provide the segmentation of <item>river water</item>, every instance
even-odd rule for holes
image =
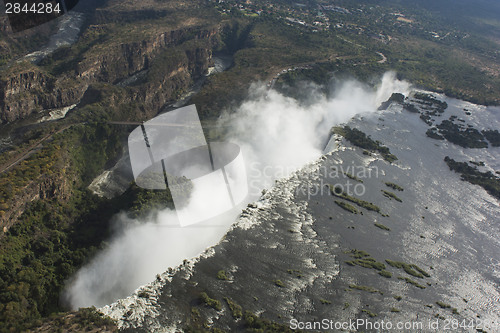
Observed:
[[[436,332],[435,326],[428,326],[436,321],[442,331],[455,320],[467,320],[469,324],[494,323],[500,321],[500,260],[499,202],[480,187],[460,180],[459,175],[449,170],[443,160],[446,155],[460,161],[483,161],[485,165],[481,170],[499,170],[500,148],[466,149],[445,141],[434,140],[424,134],[429,127],[415,114],[404,111],[400,105],[393,104],[388,110],[355,117],[348,124],[361,130],[387,146],[399,159],[391,165],[376,154],[369,156],[343,139],[333,135],[322,157],[288,178],[279,181],[253,205],[246,208],[221,242],[200,256],[162,274],[152,283],[141,288],[129,297],[102,308],[103,312],[117,319],[121,327],[136,332],[175,332],[191,320],[191,307],[197,307],[204,321],[227,331],[242,329],[242,323],[234,320],[229,310],[216,311],[197,302],[199,292],[205,291],[213,298],[221,300],[225,309],[224,297],[228,297],[243,308],[277,322],[288,324],[290,320],[309,321],[326,318],[337,322],[369,318],[363,310],[376,314],[374,321],[421,323],[421,329],[396,331]],[[500,108],[480,106],[435,94],[450,106],[439,118],[444,120],[453,115],[480,130],[500,128]],[[360,208],[361,214],[353,214],[337,206],[325,185],[353,183],[350,177],[332,172],[333,168],[345,170],[349,173],[358,175],[359,197],[380,207],[382,214]],[[344,252],[354,249],[365,251],[382,264],[388,259],[417,265],[429,273],[429,278],[416,278],[386,264],[393,278],[379,276],[376,270],[344,264],[352,258]],[[395,191],[401,202],[384,197],[382,190]],[[393,182],[405,188],[400,193],[386,186],[384,182]],[[443,302],[457,309],[456,313],[439,307],[435,302]],[[218,270],[226,270],[229,281],[217,280]],[[370,286],[374,292],[352,289],[349,285]],[[419,288],[396,277],[413,279],[425,289]],[[476,329],[459,327],[453,331],[468,332]],[[389,227],[390,231],[377,228],[374,222]],[[284,287],[277,286],[275,280],[280,280]]]
[[[68,13],[58,18],[58,32],[51,36],[48,44],[41,49],[25,56],[24,59],[28,60],[34,63],[38,63],[44,58],[52,53],[60,47],[65,46],[69,46],[73,44],[77,41],[81,28],[85,20],[85,15],[82,13],[74,11],[69,11]]]

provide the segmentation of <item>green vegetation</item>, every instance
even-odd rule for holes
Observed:
[[[284,288],[285,286],[285,284],[279,279],[277,279],[273,281],[275,285],[281,288]]]
[[[404,191],[404,188],[400,186],[399,185],[392,182],[385,182],[385,185],[395,190],[400,191]]]
[[[399,313],[401,311],[397,308],[393,307],[391,308],[391,312],[395,313]]]
[[[371,311],[366,309],[362,309],[362,312],[366,313],[369,317],[373,317],[372,318],[377,316],[377,314],[375,314],[375,313]]]
[[[271,332],[269,333],[278,332],[285,333],[298,332],[289,328],[289,326],[280,324],[260,317],[249,311],[245,311],[238,305],[226,297],[225,299],[231,312],[233,318],[236,320],[243,318],[243,327],[239,329],[248,332]],[[190,333],[208,332],[217,333],[223,333],[224,331],[216,327],[212,327],[202,317],[198,309],[192,308],[192,315],[187,326],[184,327],[184,331]]]
[[[63,133],[54,134],[51,142],[44,142],[43,148],[19,164],[13,169],[0,175],[0,203],[8,204],[29,185],[35,180],[40,179],[51,180],[57,178],[62,178],[80,180],[85,184],[89,184],[91,176],[98,174],[110,159],[114,159],[121,150],[119,139],[124,134],[123,130],[117,130],[105,124],[95,124],[84,125],[75,125],[66,129]],[[39,138],[50,133],[41,132]],[[33,142],[38,140],[32,138]]]
[[[302,34],[295,28],[273,17],[261,17],[231,17],[231,21],[235,22],[239,28],[229,30],[227,36],[236,36],[229,38],[227,44],[233,45],[234,63],[230,70],[210,77],[199,93],[193,98],[193,102],[200,107],[199,112],[202,117],[217,117],[223,108],[231,104],[241,102],[247,95],[247,90],[251,82],[260,81],[267,82],[284,69],[300,64],[312,64],[319,63],[331,69],[338,67],[331,55],[340,51],[341,46],[346,52],[354,53],[346,47],[337,44],[335,40],[326,40],[324,35],[319,35],[308,32]],[[314,66],[313,72],[316,79],[327,80],[326,77],[332,78],[329,74],[318,67]],[[281,75],[278,86],[289,78],[293,81],[297,80],[298,71],[293,71],[286,75]],[[291,51],[284,54],[282,49],[288,49]],[[231,16],[235,15],[238,10],[231,11]]]
[[[426,131],[426,136],[427,136],[433,139],[440,140],[444,140],[444,137],[439,134],[438,133],[438,129],[436,127],[432,127]]]
[[[408,103],[404,103],[404,110],[405,110],[412,113],[419,113],[419,111],[415,105]]]
[[[490,143],[493,147],[499,147],[500,145],[500,132],[497,130],[483,130],[482,133],[484,136]]]
[[[302,276],[302,272],[299,270],[291,269],[287,269],[287,273],[293,275],[294,275],[298,278],[301,278]]]
[[[173,206],[169,191],[147,191],[133,186],[120,197],[110,200],[98,197],[86,189],[90,182],[103,170],[111,166],[122,151],[121,143],[126,133],[123,127],[111,126],[101,122],[93,122],[90,117],[87,123],[68,126],[62,121],[57,133],[43,143],[43,147],[10,171],[0,175],[0,210],[9,208],[12,200],[24,201],[19,195],[41,197],[19,208],[22,213],[18,220],[0,240],[0,331],[11,330],[20,331],[43,318],[63,310],[59,301],[61,291],[67,279],[102,247],[104,242],[109,236],[109,226],[114,214],[127,209],[131,217],[150,212],[151,207]]]
[[[192,315],[198,318],[201,316],[200,312],[197,308],[193,307],[192,306],[191,311]]]
[[[446,110],[448,106],[446,102],[439,100],[430,94],[426,93],[416,92],[413,97],[416,100],[421,104],[431,107],[433,107],[437,112],[442,113]]]
[[[431,117],[440,117],[441,115],[447,107],[447,103],[439,100],[430,94],[422,93],[416,93],[413,100],[416,103],[420,105],[421,110],[420,114],[420,118],[429,126],[433,126],[434,119]],[[431,129],[427,130],[426,135],[434,139],[441,140],[445,139],[437,133],[437,128],[433,127]],[[416,108],[412,111],[419,112]]]
[[[487,148],[488,144],[485,140],[484,135],[475,128],[467,127],[455,123],[451,120],[445,120],[435,127],[439,128],[439,132],[444,138],[453,143],[465,148]]]
[[[430,274],[426,272],[426,271],[422,269],[418,266],[414,264],[410,265],[410,266],[415,269],[421,274],[426,277],[430,277]]]
[[[222,309],[221,302],[218,300],[210,298],[206,292],[201,292],[199,296],[200,300],[207,306],[208,306],[216,310],[217,311],[221,311]]]
[[[478,166],[485,166],[485,163],[482,161],[477,162],[473,161],[468,161],[472,164]]]
[[[326,82],[334,71],[338,77],[347,72],[363,80],[390,69],[419,87],[444,92],[449,95],[481,103],[499,103],[500,81],[498,74],[498,45],[488,38],[498,35],[498,14],[494,11],[477,15],[474,4],[466,11],[447,2],[435,4],[441,11],[425,9],[428,4],[417,2],[410,6],[381,3],[374,7],[366,1],[341,4],[350,10],[350,14],[324,11],[324,16],[332,22],[331,29],[293,25],[280,18],[287,16],[317,18],[317,6],[307,3],[312,12],[293,9],[288,3],[281,13],[277,2],[259,15],[251,8],[238,9],[218,15],[218,11],[230,6],[231,0],[222,3],[196,4],[197,8],[187,6],[178,12],[172,8],[158,10],[153,18],[139,15],[150,10],[137,10],[129,6],[125,21],[120,21],[112,10],[105,10],[111,17],[99,17],[101,24],[85,26],[75,46],[60,48],[38,66],[13,63],[10,68],[3,68],[2,79],[15,78],[28,68],[47,72],[50,83],[53,74],[75,76],[75,72],[86,70],[84,61],[99,62],[108,52],[150,43],[158,31],[181,31],[185,28],[177,22],[192,22],[191,17],[204,17],[196,25],[196,29],[220,25],[220,35],[215,35],[211,41],[218,49],[234,55],[234,66],[226,72],[208,77],[200,93],[192,101],[202,107],[199,111],[203,118],[216,117],[224,107],[245,98],[249,83],[258,80],[267,81],[283,69],[299,64],[310,64],[310,69],[292,71],[278,79],[293,84],[304,78],[317,82]],[[155,60],[152,54],[143,54],[151,70],[144,80],[126,89],[113,88],[111,84],[91,82],[86,98],[97,98],[100,104],[78,110],[78,121],[88,124],[75,126],[47,141],[39,151],[0,178],[0,215],[5,214],[16,198],[44,183],[64,192],[62,196],[45,197],[30,203],[18,221],[0,241],[0,331],[22,331],[33,321],[59,311],[58,296],[65,280],[99,249],[107,237],[110,217],[117,211],[131,208],[130,216],[146,213],[152,206],[171,205],[169,191],[146,191],[133,187],[117,200],[107,200],[96,197],[85,189],[89,181],[112,163],[121,149],[120,143],[123,137],[116,128],[95,123],[115,117],[137,119],[148,114],[155,106],[130,103],[130,96],[148,95],[153,101],[166,92],[157,89],[158,82],[168,90],[168,98],[176,96],[192,82],[192,78],[176,76],[170,81],[161,81],[181,65],[193,72],[198,72],[187,61],[186,51],[206,50],[191,26],[174,47],[158,51],[164,55]],[[45,44],[49,35],[28,33],[17,36],[3,36],[0,60],[3,64]],[[445,122],[439,130],[447,132],[449,137],[466,145],[486,145],[476,131],[467,131]],[[497,178],[465,168],[464,179],[481,186],[498,198],[500,187]],[[363,153],[379,151],[389,163],[396,159],[385,146],[351,129],[351,139],[368,147]],[[115,62],[97,80],[105,81],[128,76],[127,70],[123,71],[123,62]],[[439,113],[447,105],[429,95],[415,95],[418,104]],[[274,324],[250,315],[252,322],[250,328],[257,330],[269,330]],[[480,132],[493,146],[499,142],[498,130]],[[404,103],[404,96],[392,95],[390,100],[402,104],[409,111],[416,109],[413,104]],[[388,13],[398,11],[414,23],[402,22]],[[379,63],[375,51],[384,53],[387,57],[387,63]],[[145,86],[158,90],[158,95],[150,95]],[[371,265],[367,258],[358,258],[363,265]],[[334,27],[334,22],[343,22],[343,28]],[[258,0],[253,2],[256,7],[265,5]],[[52,89],[59,92],[60,82]],[[156,1],[154,6],[161,6],[162,1]],[[139,59],[131,56],[131,64]],[[413,271],[425,275],[413,266]],[[429,35],[430,30],[440,37]],[[177,45],[188,41],[191,45]]]
[[[350,174],[351,173],[344,172],[344,175],[349,178],[353,180],[358,181],[358,182],[363,183],[363,180],[355,176]]]
[[[368,210],[373,211],[380,213],[380,208],[372,203],[365,201],[349,195],[347,193],[343,192],[341,188],[339,187],[334,187],[333,185],[329,185],[330,191],[331,194],[336,197],[344,199],[353,203],[360,207],[364,208]]]
[[[289,51],[295,55],[312,56],[321,54],[325,58],[310,70],[293,71],[281,76],[287,85],[301,80],[326,82],[331,71],[347,72],[364,80],[388,69],[394,69],[403,78],[427,90],[443,92],[447,95],[481,103],[498,103],[499,83],[496,51],[498,47],[494,40],[498,34],[498,8],[485,12],[470,4],[447,1],[439,4],[430,1],[409,4],[392,1],[381,3],[374,7],[370,1],[342,2],[336,5],[346,8],[349,12],[322,11],[323,17],[318,19],[316,2],[307,2],[304,7],[291,6],[281,2],[274,2],[272,8],[267,1],[254,1],[250,4],[241,4],[236,1],[228,1],[217,6],[231,11],[230,17],[242,17],[260,9],[264,10],[259,17],[254,19],[256,26],[268,24],[270,32],[260,40],[254,37],[253,44],[266,58],[273,59],[275,50],[284,46],[283,41],[297,39],[296,48]],[[304,25],[288,22],[286,16],[305,21]],[[310,53],[303,52],[303,43],[310,39]],[[374,52],[383,52],[388,60],[379,64],[380,57]],[[320,46],[312,44],[320,37],[322,41]],[[327,58],[328,51],[340,56]],[[393,12],[401,13],[402,17],[386,14]],[[331,48],[327,41],[335,42],[336,48]],[[322,26],[314,26],[314,21],[322,21]],[[266,44],[271,50],[259,50]],[[342,22],[342,27],[335,26],[334,22]],[[330,28],[325,27],[326,20],[330,21]],[[287,31],[281,25],[290,25]],[[488,3],[490,9],[497,4]],[[242,12],[238,5],[244,5]],[[274,39],[275,45],[270,44]]]
[[[118,149],[114,142],[119,141],[120,132],[115,132],[106,126],[90,124],[86,126],[76,126],[54,136],[51,142],[44,143],[44,147],[38,154],[45,156],[50,163],[46,170],[35,167],[35,163],[45,163],[37,154],[25,162],[27,166],[34,167],[35,172],[43,171],[45,176],[54,175],[48,182],[58,182],[60,172],[65,172],[61,177],[67,179],[67,183],[73,186],[60,190],[67,199],[59,199],[49,196],[29,203],[19,219],[0,240],[0,309],[0,331],[12,329],[19,330],[27,327],[37,320],[63,310],[59,304],[60,293],[66,280],[87,260],[96,253],[105,239],[109,237],[109,225],[112,216],[122,210],[131,208],[133,214],[135,208],[145,206],[147,202],[143,195],[150,192],[133,187],[120,197],[112,200],[101,199],[89,192],[86,188],[91,179],[97,175],[109,159],[115,157]],[[169,193],[161,190],[163,208],[168,202]],[[15,183],[17,178],[12,176],[8,178],[2,176],[2,181]],[[23,173],[18,173],[19,167],[13,170],[22,177]],[[88,161],[83,156],[90,156],[92,160]],[[156,195],[152,195],[148,198],[153,200]],[[18,184],[6,188],[16,188]]]
[[[40,198],[27,204],[19,219],[0,240],[0,331],[11,330],[23,330],[35,321],[64,310],[59,305],[60,293],[67,279],[101,247],[104,240],[109,237],[109,224],[113,215],[134,205],[139,198],[139,192],[133,187],[119,198],[111,200],[100,198],[89,192],[86,188],[91,180],[105,167],[107,161],[115,159],[121,148],[119,144],[122,132],[106,125],[89,123],[68,128],[64,132],[54,135],[51,141],[44,142],[43,148],[11,171],[0,176],[0,196],[5,204],[10,198],[14,198],[23,190],[27,192],[26,184],[36,181],[45,182],[50,190]],[[38,194],[42,186],[34,183]]]
[[[337,127],[333,130],[338,134],[342,135],[347,140],[356,146],[369,151],[374,152],[378,151],[387,162],[391,163],[397,160],[397,158],[395,155],[391,154],[389,148],[382,145],[380,141],[375,141],[373,140],[363,132],[355,128],[352,128],[348,126],[344,126],[343,128]]]
[[[446,156],[444,160],[450,169],[456,172],[461,174],[462,180],[467,181],[472,184],[478,185],[482,187],[490,194],[500,200],[500,177],[495,176],[492,172],[480,172],[476,167],[472,167],[467,164],[467,162],[458,162]]]
[[[401,269],[402,268],[407,274],[420,278],[429,277],[431,276],[427,272],[416,265],[414,264],[409,264],[402,262],[389,260],[387,259],[386,261],[390,266]]]
[[[388,227],[382,224],[376,223],[374,223],[375,226],[383,230],[389,231],[392,230]]]
[[[405,97],[403,94],[399,93],[393,93],[389,99],[381,104],[378,110],[386,110],[391,104],[393,102],[400,104],[404,104]]]
[[[440,301],[437,301],[436,304],[440,307],[444,309],[451,308],[451,305],[448,304]]]
[[[396,301],[401,301],[402,300],[402,296],[396,295],[398,296],[394,296],[394,299],[398,300]]]
[[[422,289],[426,289],[426,287],[409,278],[405,277],[398,277],[398,279],[406,281],[406,283],[412,284],[413,285],[418,288]]]
[[[326,300],[324,299],[320,299],[321,304],[327,305],[331,304],[331,301]]]
[[[95,332],[99,331],[114,332],[118,332],[118,328],[114,320],[97,311],[95,307],[91,307],[89,308],[80,308],[77,312],[58,313],[54,313],[47,318],[35,321],[30,331],[43,332]]]
[[[390,199],[393,199],[399,202],[402,202],[402,200],[395,194],[389,191],[385,190],[380,190],[382,191],[384,196]]]
[[[386,270],[380,270],[382,271],[378,272],[378,274],[386,278],[390,278],[392,277],[392,273]]]
[[[361,290],[362,291],[366,291],[370,293],[380,293],[381,295],[384,293],[377,289],[369,286],[360,285],[350,284],[349,287],[351,289]]]
[[[357,259],[370,256],[366,251],[354,249],[345,253],[350,254],[353,258],[357,258]]]
[[[211,329],[211,332],[214,333],[225,333],[227,332],[218,328],[215,327]]]
[[[360,266],[366,268],[374,269],[380,271],[384,270],[386,267],[383,263],[379,262],[378,262],[367,253],[367,252],[354,249],[352,251],[348,252],[349,255],[355,259],[351,261],[346,261],[347,264],[351,266],[356,266],[354,265]]]
[[[368,268],[372,268],[377,270],[381,270],[385,269],[385,265],[382,263],[376,261],[375,259],[371,258],[366,258],[364,259],[356,259],[352,262],[355,264],[362,267]]]
[[[268,333],[277,332],[281,332],[285,333],[292,332],[297,332],[293,330],[287,325],[283,325],[261,318],[249,311],[245,311],[244,318],[245,322],[245,326],[249,332],[270,332]]]
[[[123,200],[127,200],[128,195],[132,201],[129,201],[127,209],[129,210],[128,214],[132,217],[143,217],[151,213],[152,210],[157,209],[163,209],[167,207],[173,207],[172,197],[169,191],[157,190],[146,190],[141,188],[134,184],[124,195],[120,197]]]
[[[359,212],[355,207],[345,202],[336,200],[335,199],[335,203],[339,206],[345,210],[355,214],[358,214]]]
[[[401,262],[396,261],[386,260],[387,263],[393,267],[402,268],[403,268],[406,273],[410,275],[412,275],[419,278],[423,278],[424,276],[420,273],[412,269],[411,266]]]
[[[228,305],[231,312],[233,318],[238,319],[236,318],[241,318],[243,315],[241,306],[237,304],[233,301],[230,299],[226,297],[224,297],[224,299]]]
[[[225,271],[223,270],[219,270],[221,271],[218,271],[217,275],[217,279],[222,280],[229,280],[229,279]]]
[[[434,317],[442,320],[446,320],[446,318],[445,317],[440,315],[441,314],[436,313]]]

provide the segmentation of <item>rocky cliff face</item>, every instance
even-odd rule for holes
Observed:
[[[105,83],[115,84],[139,72],[149,69],[155,61],[160,62],[164,59],[156,60],[161,55],[174,49],[178,56],[156,66],[155,70],[163,72],[163,78],[147,83],[142,90],[133,92],[131,98],[136,101],[138,96],[143,96],[143,102],[149,102],[149,107],[159,108],[169,99],[173,97],[173,92],[187,88],[194,78],[198,77],[207,72],[212,53],[212,48],[216,44],[218,28],[214,27],[206,29],[187,28],[163,32],[140,41],[133,41],[116,45],[110,44],[98,51],[92,49],[77,62],[75,67],[55,78],[42,68],[30,65],[22,66],[0,79],[0,123],[6,123],[25,118],[31,114],[47,109],[60,108],[79,103],[89,85],[100,82]]]
[[[176,99],[192,85],[194,80],[207,72],[211,55],[211,49],[202,47],[195,47],[180,52],[174,57],[166,59],[157,59],[150,69],[145,74],[145,82],[138,85],[132,85],[124,89],[110,89],[110,85],[99,83],[90,85],[80,102],[81,106],[97,103],[105,106],[112,119],[131,120],[144,120],[154,116],[167,104]],[[157,66],[158,61],[162,66]]]
[[[143,105],[149,116],[155,115],[163,105],[176,98],[178,93],[186,89],[192,84],[192,80],[199,77],[207,72],[212,53],[209,48],[195,47],[186,51],[176,61],[171,63],[166,70],[157,73],[156,79],[147,83],[145,87],[138,89],[133,100]]]
[[[27,117],[32,113],[42,111],[40,110],[58,108],[75,104],[83,95],[83,90],[86,84],[66,85],[67,80],[57,80],[49,75],[35,69],[29,69],[6,78],[0,81],[0,122],[10,122]]]
[[[9,201],[8,207],[0,215],[0,230],[6,231],[13,225],[22,214],[26,207],[26,203],[32,202],[39,199],[54,199],[60,202],[65,202],[71,197],[71,180],[67,179],[66,175],[62,172],[59,174],[53,174],[49,176],[44,176],[39,179],[33,181],[18,192],[13,199]]]
[[[30,64],[18,64],[0,78],[0,123],[7,123],[28,117],[30,114],[49,109],[59,108],[78,103],[82,106],[103,101],[110,112],[122,112],[121,106],[127,107],[132,103],[138,107],[128,111],[128,116],[137,120],[153,116],[167,103],[178,97],[179,93],[190,87],[195,79],[206,73],[212,56],[212,48],[217,44],[217,27],[211,29],[197,30],[188,29],[163,32],[145,40],[119,44],[115,47],[108,46],[100,52],[92,52],[82,58],[72,70],[56,77],[43,67]],[[45,176],[34,180],[17,193],[0,216],[0,228],[10,228],[23,212],[27,203],[39,199],[55,199],[59,201],[66,201],[71,194],[72,185],[66,174]],[[139,72],[148,72],[143,83],[124,88],[114,85]],[[120,113],[112,117],[121,117]]]
[[[201,59],[190,54],[197,51],[191,50],[187,51],[189,60],[196,61],[189,65],[194,69],[192,74],[198,75],[202,72],[206,71],[211,54],[210,49],[215,43],[214,38],[218,32],[215,28],[198,31],[191,28],[163,32],[150,38],[139,41],[133,41],[116,45],[111,45],[105,49],[105,52],[100,52],[87,57],[76,66],[76,76],[83,80],[91,82],[101,82],[114,83],[138,72],[149,68],[150,65],[161,52],[169,48],[178,46],[189,40],[201,41],[202,40],[208,42],[204,51],[207,59]]]

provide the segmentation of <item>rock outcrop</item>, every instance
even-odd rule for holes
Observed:
[[[57,76],[51,75],[45,68],[26,63],[18,64],[0,79],[0,123],[6,123],[25,118],[32,114],[48,109],[60,108],[79,103],[89,86],[96,83],[104,83],[115,84],[139,72],[150,69],[156,61],[161,62],[155,66],[155,72],[161,72],[163,77],[148,82],[138,91],[133,91],[130,99],[140,101],[137,96],[143,96],[143,101],[148,103],[147,107],[159,108],[181,89],[187,89],[194,79],[206,73],[212,56],[212,49],[217,43],[217,27],[202,29],[192,27],[163,32],[143,40],[116,44],[110,43],[98,50],[91,49],[74,64],[76,65]],[[168,57],[168,53],[176,54],[174,57]]]
[[[53,199],[62,202],[66,202],[71,196],[71,182],[63,172],[59,174],[53,174],[49,176],[43,176],[39,179],[34,180],[22,189],[10,200],[5,210],[0,210],[0,230],[6,231],[15,223],[25,210],[27,203],[40,199]]]
[[[0,122],[6,123],[25,118],[32,113],[41,111],[45,109],[50,109],[59,108],[77,103],[81,98],[86,87],[85,83],[74,82],[70,85],[67,79],[58,80],[42,71],[35,68],[30,68],[25,71],[19,72],[0,81]]]

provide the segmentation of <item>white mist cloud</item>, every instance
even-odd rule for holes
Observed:
[[[398,81],[393,73],[386,73],[376,88],[372,88],[353,80],[343,82],[328,98],[312,85],[307,88],[311,97],[307,103],[303,103],[274,91],[269,91],[262,85],[252,85],[248,99],[236,111],[220,120],[230,127],[226,141],[237,143],[242,149],[249,179],[250,190],[254,195],[251,200],[264,188],[269,187],[276,178],[284,177],[320,156],[332,126],[347,121],[356,114],[372,112],[394,92],[408,93],[410,87],[406,82]],[[167,209],[142,221],[130,220],[124,213],[116,216],[118,228],[108,247],[102,251],[87,265],[78,271],[69,283],[62,297],[74,308],[94,305],[103,306],[128,295],[141,286],[153,280],[155,275],[181,263],[183,259],[195,257],[206,248],[217,243],[237,216],[238,210],[212,220],[217,226],[199,225],[189,228],[179,228],[175,211]],[[213,206],[217,205],[217,196],[212,196]]]
[[[246,161],[250,184],[252,192],[258,194],[262,188],[270,186],[276,177],[284,177],[307,163],[312,161],[320,156],[327,142],[332,126],[348,121],[354,115],[376,111],[382,102],[387,100],[395,91],[407,95],[411,86],[406,82],[397,80],[394,73],[388,72],[382,78],[378,85],[374,89],[355,80],[344,81],[329,97],[319,91],[318,87],[310,84],[305,87],[310,97],[307,103],[302,103],[290,97],[286,97],[275,91],[269,91],[262,85],[253,85],[251,89],[252,93],[249,99],[241,105],[237,111],[223,119],[223,123],[229,123],[228,141],[236,143],[241,147]]]

